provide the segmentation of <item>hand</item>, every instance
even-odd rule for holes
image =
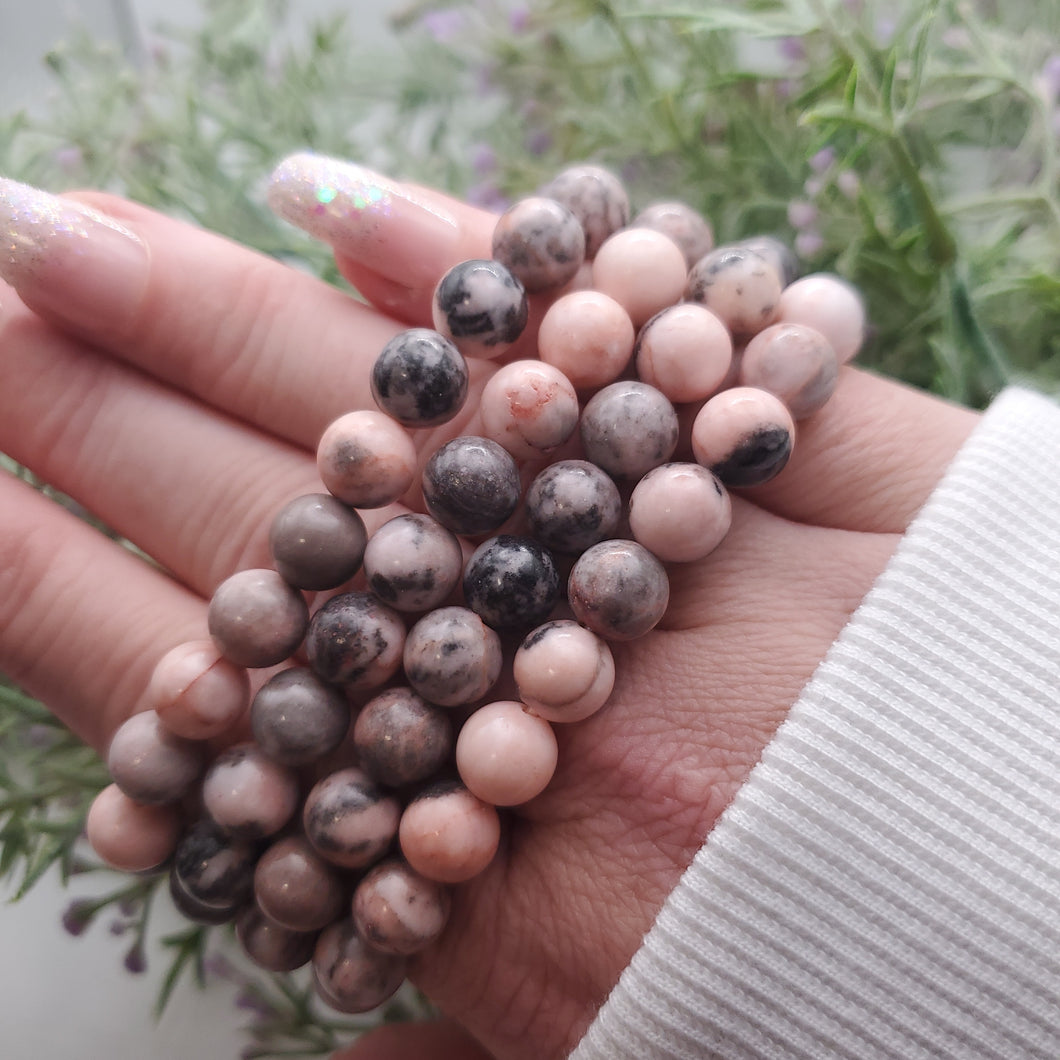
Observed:
[[[401,324],[304,275],[130,203],[96,195],[85,198],[135,232],[147,249],[145,282],[92,249],[92,235],[76,244],[92,277],[73,277],[71,264],[47,260],[17,280],[30,309],[0,289],[0,446],[156,558],[164,572],[148,566],[9,475],[0,479],[0,667],[99,749],[136,704],[156,660],[175,643],[204,634],[206,599],[217,584],[236,569],[267,564],[266,535],[271,514],[290,497],[319,488],[311,452],[324,425],[344,411],[370,405],[367,370],[382,344],[405,323],[423,323],[426,285],[404,288],[394,263],[411,252],[406,236],[373,249],[372,258],[340,257],[341,268]],[[613,701],[585,723],[559,728],[561,767],[545,794],[511,814],[502,850],[485,874],[457,890],[451,923],[441,940],[413,963],[413,979],[456,1021],[497,1058],[560,1056],[573,1047],[624,968],[665,898],[754,764],[822,656],[891,555],[895,544],[976,421],[973,414],[852,369],[844,369],[834,400],[801,428],[795,454],[781,478],[734,501],[733,531],[707,560],[680,567],[664,627],[622,649]],[[472,1057],[475,1047],[451,1024],[424,1043],[422,1029],[391,1028],[354,1046],[349,1057]],[[435,275],[462,257],[489,256],[489,217],[438,198],[455,219],[458,236],[422,267]],[[424,455],[447,435],[475,429],[475,397],[492,368],[479,363],[465,422],[422,434]],[[95,301],[78,302],[79,285],[96,284]]]

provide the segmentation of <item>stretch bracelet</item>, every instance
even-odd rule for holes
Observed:
[[[438,940],[449,916],[451,889],[489,866],[502,836],[500,808],[521,805],[546,790],[560,758],[554,726],[578,723],[605,707],[615,681],[614,645],[645,635],[663,619],[669,599],[669,573],[714,551],[730,529],[730,488],[754,488],[783,471],[795,441],[795,421],[813,415],[833,393],[839,366],[857,353],[866,322],[858,293],[834,275],[795,276],[795,259],[780,242],[765,236],[715,248],[709,222],[680,202],[651,205],[630,222],[628,196],[612,173],[577,165],[499,218],[490,259],[459,263],[440,280],[433,297],[433,328],[408,329],[385,345],[370,375],[377,409],[349,412],[324,430],[316,457],[325,492],[298,497],[276,513],[268,536],[274,567],[237,572],[218,587],[208,609],[210,639],[178,644],[159,661],[137,711],[115,733],[106,759],[113,780],[88,812],[87,837],[105,863],[133,872],[167,871],[173,903],[191,920],[212,925],[231,921],[248,958],[270,971],[289,971],[309,963],[322,1001],[341,1012],[364,1012],[384,1002],[403,982],[408,958]],[[552,298],[537,333],[537,359],[508,360],[483,389],[475,429],[440,446],[420,469],[412,432],[449,423],[467,404],[468,357],[503,358],[524,334],[530,291]],[[427,514],[397,514],[369,537],[359,511],[392,505],[419,486]],[[279,667],[252,696],[249,670]]]

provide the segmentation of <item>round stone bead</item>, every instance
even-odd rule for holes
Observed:
[[[615,665],[611,650],[603,640],[588,629],[571,620],[556,620],[540,626],[524,639],[514,657],[513,670],[521,701],[534,713],[550,722],[575,722],[591,716],[606,703],[613,689],[615,677]]]
[[[781,471],[790,457],[795,438],[795,424],[786,406],[775,395],[753,388],[738,387],[719,393],[704,405],[693,422],[691,437],[692,448],[697,462],[711,470],[727,487],[749,487],[768,481]]]
[[[180,644],[165,654],[155,667],[142,702],[145,707],[156,711],[166,728],[179,736],[195,740],[204,740],[217,736],[231,728],[242,715],[249,701],[249,680],[247,672],[223,657],[212,640],[197,640]]]
[[[798,258],[791,249],[780,240],[768,235],[759,235],[741,241],[738,245],[749,249],[757,253],[773,265],[777,270],[784,288],[796,280],[799,272]]]
[[[317,449],[317,467],[322,481],[330,493],[346,504],[367,509],[382,507],[399,499],[413,484],[417,467],[417,456],[413,442],[403,427],[381,411],[359,410],[342,415],[325,429]]]
[[[116,730],[108,749],[107,766],[113,780],[125,794],[135,801],[143,804],[158,805],[177,802],[201,776],[205,767],[205,759],[202,744],[175,735],[163,725],[156,711],[146,711],[132,715]]]
[[[323,858],[343,868],[360,869],[372,864],[384,854],[395,836],[401,811],[397,799],[385,794],[362,770],[351,768],[335,772],[319,781],[306,796],[303,812],[303,825],[306,837]]]
[[[308,621],[308,610],[301,593],[286,582],[277,572],[266,569],[252,569],[236,573],[224,581],[213,594],[208,611],[208,625],[210,634],[221,653],[238,666],[260,668],[272,666],[284,661],[298,648],[305,634]]]
[[[312,671],[304,667],[292,667],[276,674],[255,694],[250,714],[253,735],[262,750],[273,760],[289,766],[307,765],[337,748],[346,734],[350,720],[350,708],[347,700],[338,690],[326,684]]]
[[[495,629],[506,630],[527,629],[545,620],[554,608],[559,594],[559,575],[552,557],[548,550],[532,538],[509,535],[501,535],[484,543],[473,553],[466,566],[463,585],[467,605]]]
[[[392,858],[377,865],[360,881],[354,894],[352,904],[353,919],[359,934],[372,948],[385,953],[406,956],[419,952],[431,945],[441,934],[447,923],[451,906],[451,898],[448,888],[417,873],[400,859]]]
[[[583,410],[580,431],[586,457],[613,477],[619,479],[637,479],[651,469],[669,460],[676,448],[679,431],[678,417],[672,404],[660,391],[640,381],[620,381],[602,389],[590,399]]]
[[[387,343],[374,364],[370,379],[373,396],[380,409],[406,427],[419,428],[435,426],[449,421],[461,410],[466,399],[469,377],[466,362],[454,344],[439,332],[425,328],[413,328],[397,335]]]
[[[635,329],[625,309],[609,296],[593,290],[577,290],[560,297],[549,308],[542,319],[538,335],[538,354],[541,360],[557,369],[578,389],[596,388],[611,382],[620,375],[630,359],[635,341]]]
[[[210,816],[223,831],[242,838],[259,839],[279,831],[294,814],[299,796],[298,780],[291,771],[268,758],[262,750],[252,743],[244,743],[231,748],[217,757],[206,773],[202,786],[204,807]]]
[[[459,541],[454,534],[428,515],[406,514],[391,519],[376,531],[369,541],[365,552],[364,567],[368,585],[372,592],[389,606],[401,612],[420,612],[441,605],[459,584],[463,568],[463,555]]]
[[[663,562],[691,562],[705,557],[721,543],[730,528],[732,514],[729,494],[714,474],[696,463],[670,463],[648,472],[635,487],[630,499],[630,528],[636,540]]]
[[[135,802],[122,792],[115,783],[105,788],[95,797],[87,815],[86,830],[88,841],[97,855],[112,868],[128,872],[146,872],[159,867],[169,858],[177,842],[180,824],[177,810],[169,806],[148,806]]]
[[[317,941],[312,960],[313,980],[316,992],[329,1007],[341,1013],[356,1014],[375,1009],[393,995],[403,983],[406,972],[406,958],[383,953],[368,946],[358,933],[352,917],[336,922],[323,931]]]
[[[603,242],[613,233],[625,227],[629,221],[630,207],[628,196],[619,179],[609,171],[599,166],[584,164],[567,168],[540,189],[539,194],[557,201],[569,209],[578,219],[585,233],[585,257],[593,260]]]
[[[199,923],[226,923],[251,896],[257,851],[252,844],[226,835],[208,818],[193,823],[181,837],[175,851],[171,873],[171,891],[184,914]]]
[[[401,818],[399,836],[402,854],[415,871],[431,880],[443,883],[459,883],[473,878],[487,867],[496,853],[500,838],[500,819],[495,808],[476,797],[461,784],[451,781],[441,781],[420,792],[407,806]]]
[[[290,972],[308,963],[313,956],[318,934],[294,931],[272,921],[256,906],[250,905],[241,912],[235,922],[236,937],[247,957],[258,966],[271,972]]]
[[[269,542],[276,569],[287,582],[304,590],[323,590],[335,588],[352,577],[360,568],[367,540],[366,528],[358,513],[329,494],[309,494],[294,499],[284,506],[274,519],[270,529]]]
[[[362,690],[378,687],[386,682],[400,666],[405,634],[405,627],[398,613],[381,602],[372,593],[350,592],[332,597],[313,614],[306,638],[306,652],[311,668],[326,682],[342,685],[348,690]]]
[[[664,309],[647,322],[639,333],[635,348],[637,374],[642,381],[658,389],[673,403],[688,403],[704,400],[719,389],[728,376],[732,361],[733,348],[730,334],[720,318],[704,307],[690,302]]]
[[[528,291],[534,292],[561,287],[575,276],[585,258],[585,233],[578,218],[566,207],[553,199],[535,196],[518,201],[497,220],[492,240],[492,257],[506,266]]]
[[[577,428],[579,415],[578,399],[574,387],[559,369],[540,361],[526,360],[513,362],[500,368],[485,386],[480,402],[483,434],[501,445],[516,458],[530,459],[555,449],[569,438]]]
[[[687,279],[688,268],[681,250],[670,238],[652,228],[628,228],[609,237],[600,248],[593,262],[593,281],[595,289],[616,300],[627,312],[634,326],[640,327],[655,314],[681,299]]]
[[[633,541],[613,540],[594,545],[576,561],[568,580],[568,600],[577,620],[605,639],[621,641],[632,640],[645,634],[655,627],[664,615],[669,599],[669,585],[666,572],[660,561],[641,545]]]
[[[290,836],[278,840],[261,856],[254,871],[253,888],[258,906],[269,919],[291,931],[312,932],[320,930],[338,918],[346,905],[348,891],[338,869],[319,856],[309,842],[303,836]]]
[[[811,274],[789,285],[782,294],[779,305],[779,320],[785,323],[797,323],[815,329],[825,336],[835,352],[840,364],[844,364],[856,356],[864,340],[866,327],[865,307],[860,295],[854,287],[839,277],[831,274]]]
[[[377,781],[392,788],[424,781],[436,773],[449,757],[453,744],[452,726],[446,712],[425,700],[409,688],[395,688],[383,692],[365,704],[358,715],[354,728],[353,736],[361,768]]]
[[[684,203],[667,201],[650,204],[630,222],[633,226],[653,229],[669,237],[681,250],[685,258],[686,268],[690,268],[714,247],[714,235],[710,224],[702,215]]]
[[[458,534],[480,534],[495,531],[513,514],[519,502],[521,490],[518,468],[512,456],[496,442],[484,437],[465,436],[454,439],[441,447],[427,460],[422,479],[424,499],[430,514],[447,528]]]
[[[716,249],[697,262],[689,272],[686,293],[687,300],[704,305],[718,316],[734,336],[746,338],[772,323],[777,316],[782,286],[781,277],[777,267],[756,251],[742,245],[727,245]]]
[[[838,373],[838,362],[832,347],[821,333],[803,325],[782,323],[773,325],[756,335],[747,345],[742,354],[738,379],[739,385],[765,390],[780,398],[796,420],[804,419],[823,407],[834,391]]]
[[[526,510],[532,534],[545,546],[558,552],[576,554],[614,534],[622,515],[622,501],[617,487],[609,475],[594,464],[583,460],[566,460],[550,465],[539,473],[532,482],[526,494]]]
[[[463,355],[491,359],[506,351],[522,334],[528,320],[528,306],[525,288],[501,262],[483,259],[472,259],[453,266],[442,278],[435,290],[432,305],[432,318],[436,330],[452,341]]]
[[[524,704],[514,701],[500,701],[480,707],[464,723],[456,743],[456,763],[462,781],[473,794],[485,802],[498,806],[511,806],[525,803],[543,791],[554,774],[558,759],[558,745],[554,731],[547,720],[530,712]]]
[[[409,684],[428,702],[448,707],[472,703],[485,695],[498,679],[502,664],[502,649],[499,637],[475,612],[463,607],[446,607],[428,613],[413,626],[406,639],[404,655],[404,671]]]

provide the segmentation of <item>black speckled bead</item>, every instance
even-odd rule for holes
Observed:
[[[310,763],[337,748],[349,728],[350,708],[345,697],[335,688],[326,684],[312,671],[304,667],[293,667],[276,674],[255,694],[250,713],[252,731],[259,746],[271,758],[285,765],[296,766]]]
[[[394,674],[400,664],[405,632],[404,624],[398,614],[369,593],[351,592],[333,597],[313,614],[305,641],[307,654],[311,667],[325,681],[352,689],[366,689],[380,686]]]
[[[175,851],[170,877],[170,889],[174,902],[183,914],[196,922],[214,924],[228,922],[248,900],[252,892],[257,849],[253,844],[227,836],[210,820],[203,819],[190,826],[180,840]]]
[[[678,439],[679,425],[676,411],[668,399],[657,389],[639,381],[619,381],[599,390],[587,403],[582,414],[580,430],[586,457],[613,477],[623,479],[637,479],[653,468],[667,462],[675,451]]]
[[[528,304],[524,287],[502,263],[486,259],[472,259],[453,266],[440,281],[434,293],[432,314],[435,327],[441,334],[450,339],[465,356],[475,356],[488,359],[498,356],[510,347],[523,332],[528,318]]]
[[[782,283],[785,287],[795,281],[799,276],[800,270],[798,258],[790,248],[780,240],[768,235],[758,235],[741,241],[738,245],[752,250],[764,258],[776,267],[781,277]]]
[[[322,590],[336,588],[353,576],[360,567],[367,540],[367,534],[363,521],[357,512],[329,494],[309,494],[294,499],[284,506],[276,516],[270,529],[269,544],[278,573],[290,584],[305,590]]]
[[[503,263],[532,292],[558,287],[569,281],[577,272],[585,259],[585,234],[579,220],[570,209],[553,199],[534,196],[518,201],[499,218],[493,234],[492,251],[494,259]]]
[[[622,501],[614,481],[596,465],[584,460],[566,460],[550,465],[536,476],[526,493],[526,507],[529,524],[534,537],[554,551],[575,554],[613,535],[619,524],[622,513]]]
[[[605,639],[623,641],[635,639],[651,630],[663,618],[669,599],[669,581],[663,564],[646,549],[633,541],[613,540],[594,545],[578,559],[571,572],[568,584],[568,600],[576,618],[584,625]]]
[[[405,644],[404,665],[407,681],[425,699],[432,703],[449,707],[471,703],[485,695],[498,679],[502,664],[502,649],[499,636],[474,612],[464,607],[446,607],[428,613],[411,628]]]
[[[619,179],[609,171],[599,166],[584,164],[567,168],[539,190],[539,194],[556,200],[569,209],[579,220],[585,232],[586,239],[585,258],[591,260],[608,237],[628,224],[630,215],[629,198]]]
[[[525,630],[544,622],[555,606],[559,591],[559,577],[553,558],[547,549],[532,538],[509,535],[501,535],[482,544],[471,557],[465,570],[463,586],[467,605],[493,627],[502,630]]]
[[[381,409],[406,427],[416,428],[429,427],[447,422],[459,412],[465,402],[468,386],[468,369],[463,357],[454,344],[439,332],[425,328],[414,328],[399,334],[387,343],[374,364],[370,379],[373,397]]]
[[[349,768],[331,774],[317,783],[306,797],[303,812],[303,825],[306,837],[321,857],[343,868],[359,869],[370,865],[382,857],[397,833],[401,810],[396,799],[386,794],[361,769]]]
[[[452,726],[446,712],[425,700],[410,688],[393,688],[382,693],[365,704],[358,715],[354,728],[353,735],[360,766],[377,781],[392,788],[427,780],[446,762],[453,748]]]
[[[364,566],[369,588],[388,605],[402,612],[420,612],[441,605],[459,584],[463,567],[463,554],[457,537],[429,515],[405,514],[391,519],[376,531],[368,543],[364,559]]]
[[[423,473],[422,483],[425,502],[432,516],[449,529],[458,534],[480,534],[495,531],[513,514],[519,502],[521,490],[518,468],[515,461],[501,445],[489,439],[471,436],[455,438],[437,450],[428,460]]]

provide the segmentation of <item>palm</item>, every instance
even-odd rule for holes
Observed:
[[[971,415],[849,371],[833,404],[808,425],[784,479],[735,504],[734,531],[707,560],[681,568],[664,627],[622,651],[613,702],[586,722],[560,730],[561,768],[547,793],[513,815],[501,855],[483,876],[459,890],[452,922],[441,942],[417,960],[416,979],[500,1057],[556,1055],[573,1044],[627,962],[665,897],[755,762],[805,681],[888,557],[897,538],[970,428]],[[53,482],[160,561],[169,576],[146,567],[12,479],[0,482],[0,668],[40,696],[97,748],[134,708],[154,663],[172,644],[205,633],[205,599],[234,570],[267,562],[265,535],[270,515],[290,496],[319,487],[310,450],[332,417],[367,403],[367,365],[399,325],[302,276],[131,205],[105,199],[104,206],[136,227],[152,248],[154,264],[147,299],[107,329],[69,338],[4,296],[0,341],[0,448]],[[410,321],[422,322],[424,292],[403,292],[357,263],[343,263],[360,288]],[[489,219],[467,211],[466,257],[483,252]]]

